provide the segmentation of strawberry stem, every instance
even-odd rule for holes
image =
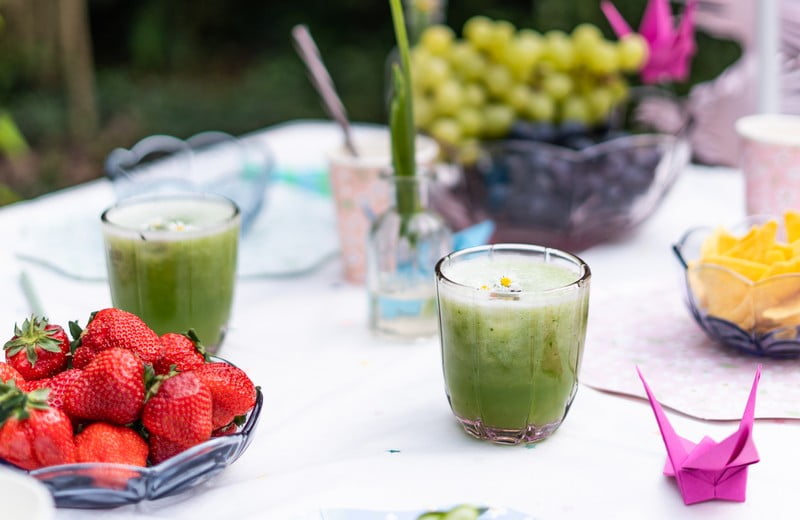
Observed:
[[[184,335],[191,341],[192,341],[197,352],[203,356],[205,362],[210,362],[210,357],[205,347],[200,340],[194,328],[190,328]]]
[[[38,349],[49,352],[56,353],[61,352],[60,341],[56,338],[59,328],[52,328],[48,329],[48,321],[46,317],[38,317],[32,314],[30,318],[26,319],[20,327],[15,324],[14,332],[15,334],[13,338],[4,344],[7,359],[16,355],[24,349],[29,363],[34,367],[38,359]]]
[[[145,401],[147,401],[158,393],[159,390],[164,381],[178,374],[175,364],[171,365],[168,374],[157,375],[153,367],[145,363],[144,380],[146,392],[145,397]]]
[[[2,427],[9,418],[14,417],[19,420],[24,420],[28,418],[30,410],[34,409],[45,410],[49,408],[47,400],[49,389],[43,388],[27,393],[20,389],[13,380],[6,383],[0,383],[0,427]]]

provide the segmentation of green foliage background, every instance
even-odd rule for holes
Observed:
[[[253,0],[169,0],[88,0],[101,128],[99,135],[91,142],[68,141],[64,91],[56,84],[37,84],[31,73],[35,52],[17,47],[3,35],[0,40],[0,106],[9,111],[29,142],[37,160],[31,174],[10,188],[26,197],[102,175],[102,159],[115,146],[129,146],[148,134],[163,133],[184,137],[203,130],[215,129],[240,134],[291,119],[325,117],[322,109],[290,42],[290,28],[299,22],[309,25],[353,120],[385,122],[386,57],[392,49],[393,37],[388,0],[298,0],[293,2]],[[600,11],[598,0],[462,0],[451,0],[446,10],[447,20],[459,33],[464,21],[476,13],[509,20],[519,27],[568,30],[585,20],[598,24],[609,37],[611,32]],[[717,41],[700,34],[698,38],[699,50],[688,85],[715,77],[740,55],[735,43]],[[643,0],[615,0],[626,19],[638,21],[645,4]],[[82,159],[78,167],[73,160],[76,154]]]

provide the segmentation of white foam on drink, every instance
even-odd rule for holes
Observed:
[[[224,229],[236,223],[237,210],[233,204],[224,199],[206,198],[164,198],[150,200],[132,201],[112,208],[105,213],[105,220],[109,225],[106,229],[113,228],[117,234],[143,233],[156,234],[162,239],[180,239],[189,235],[204,235]],[[167,226],[157,229],[162,223],[181,223],[184,229],[171,229]]]
[[[506,309],[535,308],[574,301],[584,293],[573,285],[583,274],[566,266],[534,259],[529,256],[510,254],[504,254],[490,257],[481,257],[450,263],[442,266],[442,275],[455,284],[439,284],[439,294],[440,298],[469,305],[479,305],[498,310]],[[496,290],[496,283],[503,277],[509,278],[515,285],[514,291]]]
[[[510,255],[500,258],[483,257],[452,263],[443,268],[443,274],[449,279],[459,284],[479,289],[483,287],[491,288],[502,278],[507,278],[517,285],[522,292],[540,292],[555,289],[569,285],[577,281],[579,275],[563,266],[534,260],[521,256],[514,257]]]

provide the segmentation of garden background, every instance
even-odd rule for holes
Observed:
[[[104,158],[113,147],[129,146],[148,134],[163,133],[185,138],[203,130],[219,130],[238,135],[291,119],[326,117],[292,45],[289,32],[295,24],[304,23],[310,28],[353,121],[385,122],[385,62],[394,44],[388,0],[299,0],[291,1],[235,0],[1,0],[0,11],[0,206],[102,176]],[[580,22],[595,22],[609,38],[612,34],[599,9],[599,0],[450,0],[444,7],[445,21],[459,33],[464,21],[477,13],[509,20],[519,27],[569,30]],[[699,51],[692,65],[691,81],[678,87],[682,93],[695,83],[712,79],[739,57],[740,49],[734,42],[715,40],[699,32],[697,39]],[[615,0],[615,4],[628,20],[640,19],[645,0]]]

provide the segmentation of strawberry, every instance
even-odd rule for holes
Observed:
[[[4,362],[0,362],[0,383],[13,381],[19,386],[24,383],[24,379],[20,373],[12,366]]]
[[[189,444],[183,444],[179,442],[175,442],[151,433],[148,440],[149,446],[149,460],[151,465],[156,465],[182,452],[199,443]]]
[[[130,428],[102,422],[97,422],[89,425],[81,432],[75,436],[75,442],[78,462],[92,462],[117,463],[138,466],[146,466],[148,454],[148,444],[137,432]]]
[[[74,368],[85,368],[98,353],[113,348],[121,348],[130,350],[136,354],[144,363],[152,365],[162,356],[162,347],[158,335],[151,329],[136,315],[116,308],[106,308],[93,314],[85,329],[81,331],[75,322],[70,323],[71,330],[76,337],[73,364]]]
[[[193,330],[189,330],[186,334],[168,333],[161,336],[161,341],[163,348],[163,355],[154,365],[155,372],[159,375],[164,375],[169,373],[172,366],[179,371],[185,371],[204,364],[207,360],[206,352],[204,347],[200,342]]]
[[[42,388],[49,389],[47,401],[50,406],[61,409],[64,409],[64,400],[67,390],[81,377],[82,371],[77,369],[69,369],[55,375],[55,376],[48,378],[25,382],[19,385],[24,391],[29,392]]]
[[[26,380],[33,380],[49,377],[63,370],[67,364],[67,356],[70,350],[69,340],[61,326],[49,324],[47,318],[32,316],[23,322],[21,327],[15,325],[13,338],[4,344],[4,348],[7,362],[19,371]]]
[[[146,403],[142,415],[142,422],[150,433],[183,445],[192,445],[209,439],[212,431],[212,401],[211,392],[193,372],[182,372],[158,382],[156,392]]]
[[[256,390],[252,382],[242,369],[226,363],[218,362],[204,364],[191,370],[210,389],[213,403],[213,415],[212,419],[213,429],[220,429],[230,424],[238,416],[245,415],[256,403]]]
[[[101,421],[123,425],[133,422],[139,417],[145,399],[144,367],[140,359],[129,350],[118,348],[111,348],[97,353],[92,360],[70,386],[66,389],[64,397],[64,409],[72,418],[95,421]]]
[[[0,457],[26,470],[32,470],[47,466],[71,463],[76,462],[76,453],[71,423],[68,417],[63,411],[49,407],[46,402],[46,390],[40,390],[29,393],[24,392],[12,382],[8,384],[0,384]]]

